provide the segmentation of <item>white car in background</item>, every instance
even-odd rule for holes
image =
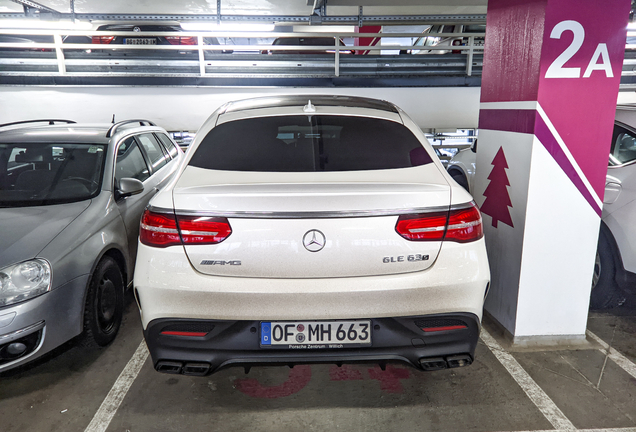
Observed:
[[[175,180],[152,200],[142,218],[138,259],[134,280],[146,340],[157,371],[201,376],[234,365],[365,362],[404,362],[424,371],[469,365],[473,360],[489,278],[489,271],[480,215],[469,194],[449,177],[419,127],[397,107],[385,101],[354,97],[313,95],[260,98],[228,103],[214,112],[197,133]]]
[[[636,295],[636,106],[618,106],[617,109],[608,166],[601,226],[592,284],[592,290],[590,306],[594,309],[610,308],[622,304],[628,294]],[[469,191],[473,191],[477,142],[472,148],[460,151],[448,162],[448,172],[457,182]]]

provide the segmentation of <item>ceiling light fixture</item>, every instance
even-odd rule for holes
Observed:
[[[224,23],[222,22],[219,24],[211,22],[182,22],[181,25],[182,29],[188,31],[245,31],[256,32],[273,31],[276,24],[235,23]]]
[[[0,28],[5,29],[35,29],[33,30],[42,29],[77,30],[91,30],[93,27],[92,23],[83,21],[43,21],[39,19],[5,19],[0,21]]]

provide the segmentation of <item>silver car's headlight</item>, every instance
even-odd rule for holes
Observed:
[[[0,269],[0,306],[4,306],[23,301],[40,295],[50,290],[51,284],[51,268],[49,263],[42,259],[33,259],[7,267]]]

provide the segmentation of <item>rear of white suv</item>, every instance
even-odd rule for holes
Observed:
[[[233,365],[402,361],[424,370],[468,365],[473,361],[489,274],[479,212],[468,194],[448,176],[418,127],[398,108],[387,102],[360,98],[316,95],[262,98],[230,103],[216,111],[198,132],[178,177],[152,200],[142,219],[139,250],[134,280],[146,339],[157,371],[202,375]]]

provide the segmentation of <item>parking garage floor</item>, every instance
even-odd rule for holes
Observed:
[[[636,431],[636,301],[631,300],[615,311],[591,313],[588,323],[588,343],[582,346],[545,349],[511,349],[497,334],[497,329],[486,321],[475,361],[470,367],[425,373],[397,365],[389,365],[384,371],[373,365],[321,365],[288,367],[253,367],[247,376],[241,368],[231,368],[207,377],[192,377],[161,374],[154,371],[142,340],[140,319],[131,297],[118,339],[107,348],[88,350],[71,342],[31,365],[0,375],[0,431],[212,431],[321,431],[325,430],[364,431],[424,430],[431,431],[519,431],[568,430]]]

